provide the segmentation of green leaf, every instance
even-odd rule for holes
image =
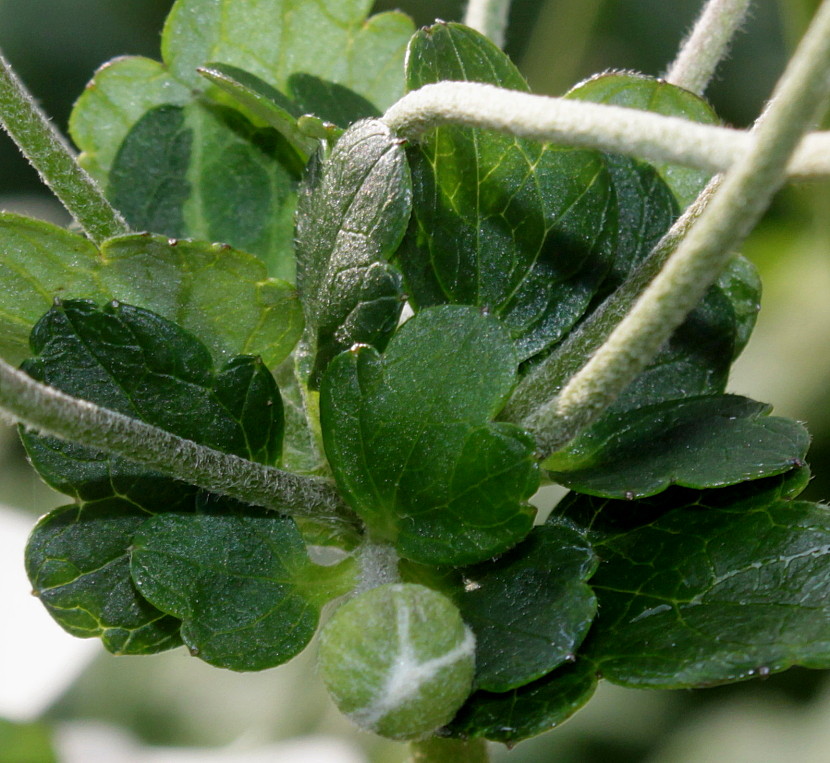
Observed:
[[[55,620],[71,634],[82,638],[100,637],[108,650],[117,654],[147,654],[169,649],[181,644],[179,633],[180,621],[154,608],[137,592],[130,578],[128,549],[133,533],[149,516],[142,506],[123,499],[112,499],[63,507],[53,511],[39,521],[29,539],[26,550],[26,568],[35,593]]]
[[[49,308],[56,297],[82,297],[99,298],[103,295],[95,274],[100,265],[98,250],[88,239],[47,223],[6,213],[0,213],[0,343],[0,357],[17,365],[30,355],[28,341],[32,327]]]
[[[599,615],[583,649],[605,677],[617,684],[647,688],[676,688],[712,685],[765,675],[797,665],[814,668],[830,668],[830,513],[826,507],[806,502],[780,499],[780,487],[726,503],[707,504],[708,491],[700,496],[696,504],[678,507],[647,525],[608,537],[596,546],[603,561],[592,582],[599,599]]]
[[[417,307],[446,303],[476,304],[499,316],[511,330],[523,360],[560,340],[586,311],[594,298],[612,290],[634,261],[642,257],[669,227],[676,214],[676,203],[653,169],[623,157],[612,157],[596,151],[551,146],[490,131],[444,125],[430,132],[410,153],[413,178],[415,216],[399,258],[409,294]],[[528,85],[503,52],[477,32],[457,24],[438,24],[414,35],[407,60],[407,85],[410,90],[441,80],[485,82],[525,92]]]
[[[732,395],[689,398],[643,407],[635,411],[606,415],[597,424],[580,434],[564,449],[552,455],[544,464],[552,479],[577,491],[607,497],[632,499],[656,494],[673,484],[694,488],[713,488],[779,474],[802,464],[809,444],[809,436],[803,426],[793,420],[769,416],[770,406]]]
[[[414,220],[399,258],[410,297],[418,308],[449,302],[481,306],[503,319],[516,339],[523,360],[560,338],[581,315],[608,270],[614,246],[613,198],[607,171],[599,152],[552,147],[478,129],[449,126],[432,130],[410,153],[414,192]],[[407,86],[410,91],[440,80],[484,81],[515,90],[527,90],[527,84],[506,56],[483,36],[458,24],[441,24],[419,31],[412,39],[407,60]]]
[[[269,367],[274,367],[289,354],[302,332],[302,310],[295,291],[288,283],[267,278],[264,266],[256,258],[225,246],[142,235],[123,236],[104,243],[100,252],[85,238],[48,223],[0,212],[0,277],[5,287],[0,292],[0,357],[17,364],[29,356],[28,339],[31,329],[56,298],[87,298],[102,302],[113,298],[151,310],[191,331],[209,347],[216,361],[222,362],[238,354],[261,355]],[[235,310],[228,312],[227,303],[234,303]]]
[[[309,111],[291,89],[291,77],[298,74],[307,75],[348,88],[382,111],[403,95],[402,71],[406,45],[414,29],[411,19],[398,12],[382,13],[367,19],[373,0],[341,0],[336,5],[304,0],[262,0],[254,6],[241,5],[233,0],[177,0],[167,20],[162,40],[162,55],[172,75],[181,82],[198,90],[205,88],[196,69],[210,62],[229,64],[249,72],[300,103],[301,109]],[[374,115],[364,112],[351,120]]]
[[[292,519],[267,511],[235,504],[228,499],[213,497],[203,505],[204,514],[164,513],[147,520],[132,538],[132,575],[141,593],[158,607],[182,619],[182,638],[193,653],[210,664],[235,670],[260,670],[284,663],[304,649],[316,630],[322,604],[347,591],[353,582],[351,562],[335,568],[318,567],[309,561],[304,543]]]
[[[591,78],[572,89],[565,97],[627,107],[670,116],[680,117],[706,124],[720,124],[720,120],[708,102],[699,96],[662,80],[627,72],[602,74]],[[663,163],[655,167],[674,194],[683,209],[693,202],[710,178],[709,173],[681,166]]]
[[[252,256],[223,245],[138,234],[112,239],[103,245],[102,254],[105,264],[100,275],[109,296],[157,313],[189,330],[210,349],[216,361],[223,362],[238,354],[259,355],[269,368],[274,368],[291,352],[303,329],[302,309],[296,291],[285,281],[268,278],[262,263]]]
[[[728,298],[734,313],[734,337],[733,360],[738,357],[748,342],[755,325],[760,306],[762,286],[758,271],[752,263],[742,255],[736,255],[729,262],[714,286]]]
[[[553,729],[563,723],[588,702],[596,688],[598,681],[594,668],[588,660],[580,660],[577,664],[563,667],[530,684],[505,693],[475,692],[461,709],[453,720],[441,733],[450,736],[466,738],[484,738],[511,746],[523,740]]]
[[[243,116],[227,108],[195,103],[184,106],[165,105],[148,111],[135,124],[120,146],[109,173],[108,196],[134,229],[151,231],[175,237],[188,236],[210,241],[228,242],[240,249],[258,254],[265,262],[271,275],[293,281],[291,246],[295,192],[295,172],[302,168],[293,150],[279,134],[272,130],[256,130]]]
[[[317,142],[306,135],[299,129],[298,120],[302,115],[299,108],[292,101],[259,77],[233,66],[222,64],[210,64],[199,68],[199,73],[209,81],[230,95],[235,102],[276,130],[287,140],[296,151],[303,165],[317,148]]]
[[[303,366],[314,387],[319,386],[319,378],[329,361],[337,354],[357,343],[372,345],[382,351],[397,325],[403,303],[399,275],[387,262],[397,249],[406,230],[411,209],[411,182],[403,146],[379,120],[366,120],[356,124],[342,136],[328,155],[314,158],[300,193],[297,220],[297,284],[306,318]]]
[[[403,95],[403,53],[413,29],[411,20],[399,13],[384,13],[365,19],[372,2],[353,0],[338,3],[337,9],[301,0],[263,0],[254,7],[226,0],[178,0],[168,18],[162,41],[163,64],[143,58],[121,58],[102,68],[78,100],[70,121],[70,133],[82,151],[81,162],[124,209],[131,226],[177,237],[189,236],[226,242],[264,258],[273,276],[292,278],[291,224],[295,199],[294,185],[301,158],[274,130],[257,130],[245,117],[211,105],[206,96],[221,104],[239,103],[197,73],[204,65],[228,65],[249,73],[296,103],[297,115],[310,110],[327,120],[349,122],[379,113]],[[249,103],[242,109],[251,114]]]
[[[534,511],[526,502],[538,484],[533,439],[514,425],[492,422],[515,384],[517,359],[507,335],[496,321],[471,307],[444,306],[418,313],[395,334],[382,357],[374,348],[359,347],[336,357],[322,379],[320,403],[324,445],[337,482],[346,500],[365,521],[374,536],[394,543],[402,556],[421,563],[460,565],[482,561],[514,545],[530,532]]]
[[[464,591],[457,600],[465,622],[472,628],[476,636],[476,687],[491,692],[505,692],[535,681],[567,661],[572,660],[596,613],[596,599],[587,581],[596,570],[597,560],[590,545],[580,533],[566,526],[549,524],[534,529],[524,541],[495,562],[487,562],[464,571]]]
[[[149,311],[114,302],[98,309],[92,302],[79,300],[55,304],[32,331],[31,346],[36,357],[24,365],[28,373],[50,385],[204,445],[263,463],[272,463],[279,457],[283,425],[282,403],[274,379],[258,358],[243,355],[231,360],[218,372],[214,371],[211,357],[205,346],[185,330]]]

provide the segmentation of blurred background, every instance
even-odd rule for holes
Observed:
[[[240,675],[214,669],[178,651],[149,658],[110,657],[95,643],[78,641],[63,633],[30,596],[22,567],[22,547],[35,517],[60,503],[29,469],[11,428],[0,425],[0,763],[91,763],[196,762],[395,763],[405,756],[400,747],[354,731],[332,708],[316,678],[308,652],[287,666],[260,674]],[[602,685],[594,700],[562,728],[507,751],[498,747],[497,761],[576,763],[712,763],[827,763],[830,759],[830,681],[823,671],[792,670],[765,680],[702,691],[651,693]],[[773,403],[777,412],[806,422],[814,437],[810,461],[815,475],[808,497],[815,500],[830,498],[830,351],[830,182],[787,187],[743,249],[762,271],[765,293],[757,330],[733,375],[730,390]],[[538,92],[556,96],[587,75],[613,67],[660,75],[698,11],[700,0],[513,0],[507,49]],[[0,47],[59,126],[64,129],[72,103],[99,64],[119,54],[142,54],[158,58],[159,33],[171,0],[0,0]],[[818,3],[814,0],[760,0],[708,94],[722,117],[735,126],[746,126],[755,118]],[[62,222],[67,219],[5,136],[0,136],[0,208]],[[380,0],[375,10],[401,8],[420,24],[461,18],[463,4],[454,0]]]

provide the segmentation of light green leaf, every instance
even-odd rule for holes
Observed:
[[[345,126],[356,119],[377,114],[403,95],[403,52],[413,30],[411,20],[397,12],[365,18],[371,2],[349,0],[333,5],[301,0],[261,0],[243,5],[229,0],[178,0],[168,18],[162,41],[163,64],[142,58],[120,58],[100,70],[76,104],[69,130],[82,151],[81,162],[102,184],[133,227],[176,237],[188,236],[225,242],[264,258],[272,276],[292,279],[291,225],[295,200],[294,185],[303,161],[275,130],[257,130],[245,117],[209,103],[227,104],[230,96],[197,73],[206,64],[231,66],[253,75],[295,103],[298,115],[308,110]]]
[[[303,346],[302,368],[312,386],[317,387],[323,370],[334,356],[356,344],[369,344],[382,351],[397,325],[403,303],[399,274],[386,262],[396,250],[406,230],[411,209],[411,183],[403,146],[379,120],[366,120],[355,124],[341,137],[328,155],[314,159],[301,189],[297,220],[297,285],[305,313],[306,331]]]
[[[337,482],[345,498],[366,523],[373,535],[394,543],[403,557],[427,564],[463,565],[486,559],[512,546],[530,532],[534,511],[526,502],[538,483],[533,439],[514,425],[492,422],[515,384],[517,359],[508,336],[497,322],[473,307],[443,306],[420,312],[400,328],[381,357],[373,348],[362,347],[340,354],[329,366],[321,386],[320,403],[324,445]]]
[[[237,354],[259,354],[272,369],[289,354],[302,332],[302,310],[295,291],[288,283],[267,278],[264,266],[255,257],[224,246],[190,241],[172,241],[160,236],[132,235],[106,241],[100,252],[86,238],[47,223],[0,212],[0,276],[5,287],[0,290],[0,357],[17,364],[30,355],[27,338],[36,321],[48,310],[55,298],[87,298],[102,302],[115,299],[152,310],[188,329],[209,347],[216,361],[223,362]],[[226,309],[229,303],[235,304],[233,312]]]
[[[157,607],[182,619],[182,638],[194,654],[212,665],[237,670],[262,670],[288,661],[306,646],[316,629],[323,603],[346,592],[354,581],[351,560],[333,569],[312,565],[293,520],[261,509],[236,505],[228,499],[213,497],[202,505],[203,514],[164,513],[147,520],[132,538],[132,575],[141,593]]]
[[[97,299],[110,297],[101,287],[96,276],[101,264],[99,253],[95,246],[85,237],[64,230],[51,224],[7,213],[0,213],[0,334],[0,357],[16,365],[31,355],[28,342],[32,327],[51,306],[56,297],[67,298],[85,297]]]

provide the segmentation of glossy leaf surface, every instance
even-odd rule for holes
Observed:
[[[727,395],[690,398],[644,407],[632,412],[607,416],[544,463],[554,481],[581,492],[616,498],[637,498],[655,494],[672,484],[695,488],[714,488],[778,474],[802,464],[809,444],[809,435],[801,424],[789,419],[768,416],[771,407],[738,396]]]
[[[321,387],[321,418],[326,452],[342,494],[377,537],[394,543],[402,556],[423,563],[459,565],[483,560],[512,546],[530,531],[534,510],[525,504],[538,482],[532,438],[513,425],[491,422],[515,384],[517,358],[500,324],[471,307],[445,306],[418,313],[396,333],[383,355],[365,346],[339,355],[329,366]]]
[[[450,724],[442,732],[450,736],[466,738],[485,738],[511,746],[523,740],[550,730],[562,724],[589,701],[595,690],[598,682],[593,665],[587,660],[583,660],[575,665],[563,667],[528,685],[504,693],[474,692]]]
[[[653,170],[623,157],[609,157],[596,151],[556,147],[480,129],[446,126],[431,130],[410,153],[413,177],[415,216],[399,258],[409,293],[418,308],[446,302],[478,305],[499,316],[511,330],[523,360],[561,339],[587,309],[609,275],[608,290],[640,250],[647,251],[673,221],[676,210],[671,194]],[[526,92],[527,84],[508,58],[483,36],[458,24],[437,24],[414,35],[407,62],[407,85],[410,90],[441,80],[479,81]]]
[[[695,505],[677,508],[636,529],[607,537],[596,548],[603,561],[592,582],[600,603],[600,614],[584,646],[585,654],[596,663],[603,676],[616,683],[646,688],[674,688],[711,685],[767,675],[795,665],[817,668],[830,667],[830,591],[830,512],[823,506],[796,500],[781,500],[780,487],[710,507],[704,492]]]
[[[476,687],[491,692],[505,692],[536,680],[573,657],[596,613],[596,599],[587,582],[596,569],[597,560],[590,545],[581,534],[565,526],[552,524],[534,529],[522,543],[494,562],[486,563],[464,570],[464,592],[457,598],[463,618],[476,634]]]
[[[411,185],[405,153],[401,144],[378,119],[358,122],[345,133],[327,156],[313,160],[301,190],[297,221],[297,283],[306,318],[303,365],[314,386],[318,386],[320,373],[334,356],[356,344],[368,344],[382,350],[397,325],[403,302],[399,275],[387,261],[395,252],[406,230],[411,209]]]
[[[137,592],[130,577],[128,548],[134,531],[149,517],[149,513],[136,503],[117,498],[58,508],[41,519],[30,536],[26,551],[26,568],[35,593],[55,620],[71,634],[82,638],[99,637],[108,650],[117,654],[149,654],[181,645],[179,633],[180,621],[156,609]]]

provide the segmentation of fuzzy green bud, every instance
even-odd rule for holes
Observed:
[[[321,632],[319,663],[321,674],[337,706],[359,726],[392,739],[422,739],[451,720],[470,693],[474,672],[475,638],[463,621],[457,608],[447,597],[421,585],[411,584],[388,584],[369,590],[340,607]]]

